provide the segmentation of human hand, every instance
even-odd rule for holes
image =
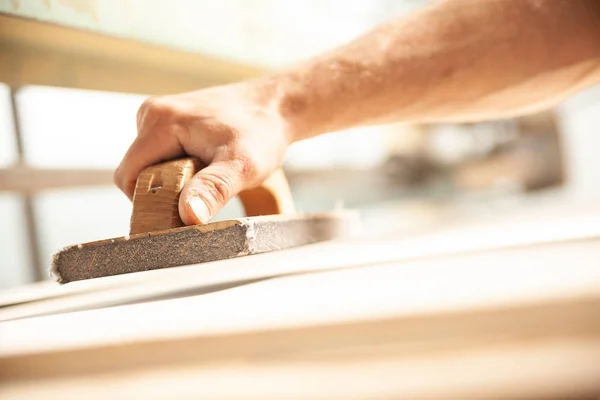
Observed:
[[[276,102],[275,90],[257,82],[246,82],[180,94],[149,98],[140,107],[137,117],[138,134],[114,174],[115,183],[132,200],[137,178],[143,169],[153,164],[187,155],[199,157],[207,166],[193,177],[182,190],[179,201],[179,210],[182,221],[187,225],[209,222],[227,202],[241,191],[257,187],[282,164],[286,149],[292,140],[292,131]]]

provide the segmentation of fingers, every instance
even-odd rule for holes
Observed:
[[[183,155],[184,152],[174,129],[180,128],[176,125],[165,126],[165,116],[172,114],[172,108],[169,102],[163,101],[156,97],[148,97],[140,107],[137,114],[137,125],[138,135],[130,147],[114,174],[114,182],[132,201],[137,178],[142,170],[153,164]]]
[[[209,222],[226,204],[229,200],[238,194],[243,188],[243,170],[237,162],[233,161],[224,161],[220,162],[215,162],[199,172],[187,183],[181,193],[179,201],[179,212],[182,220],[186,225],[205,224]]]
[[[114,182],[132,201],[137,179],[142,170],[149,166],[162,161],[176,158],[185,154],[177,138],[173,135],[144,134],[137,137],[132,144],[114,174]]]

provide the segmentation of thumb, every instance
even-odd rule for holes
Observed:
[[[179,210],[180,216],[185,225],[206,224],[225,206],[230,199],[237,195],[242,188],[242,175],[235,162],[218,162],[212,164],[200,171],[189,180],[181,192],[179,202]]]

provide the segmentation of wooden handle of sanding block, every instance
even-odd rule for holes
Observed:
[[[180,193],[187,181],[205,166],[197,157],[187,157],[154,165],[149,167],[142,171],[137,180],[133,201],[133,210],[130,223],[130,234],[136,234],[185,226],[179,216],[178,202]],[[242,202],[246,216],[253,216],[279,214],[294,214],[294,203],[286,177],[282,170],[277,170],[259,187],[241,192],[238,196]]]

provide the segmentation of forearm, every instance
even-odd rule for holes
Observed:
[[[448,0],[436,4],[410,16],[387,24],[336,50],[294,69],[266,78],[276,99],[275,104],[293,127],[293,141],[358,125],[394,122],[462,121],[506,117],[553,105],[575,91],[600,81],[600,3],[596,0]]]

